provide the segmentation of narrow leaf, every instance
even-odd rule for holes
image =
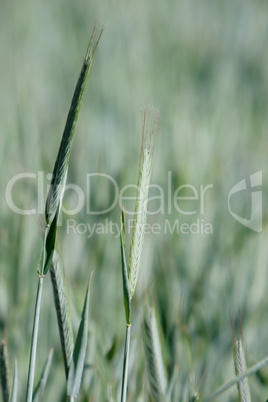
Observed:
[[[40,402],[42,399],[43,394],[46,386],[49,373],[51,368],[53,355],[54,353],[54,348],[51,348],[47,359],[44,365],[42,372],[41,377],[38,383],[34,393],[33,402]]]
[[[3,400],[4,402],[8,402],[9,398],[10,388],[10,374],[9,365],[8,352],[7,341],[3,340],[0,344],[0,377],[2,390]]]
[[[15,357],[14,373],[12,389],[10,397],[9,402],[15,402],[17,401],[18,387],[18,373],[17,364],[17,360]]]
[[[64,363],[66,378],[68,377],[68,373],[72,358],[74,343],[73,339],[73,335],[69,311],[69,304],[65,285],[63,276],[61,270],[58,253],[55,251],[53,260],[51,265],[50,272],[51,281],[53,289],[54,301],[57,318],[60,337],[62,351]]]
[[[105,356],[108,361],[112,361],[112,360],[114,357],[115,353],[117,349],[118,343],[118,338],[119,337],[115,336],[112,344],[110,348],[106,354],[106,356]]]
[[[103,29],[98,33],[95,25],[84,60],[80,75],[76,85],[65,127],[62,138],[54,168],[48,196],[46,202],[46,207],[45,212],[47,225],[50,225],[53,220],[63,196],[64,188],[64,184],[66,180],[68,166],[76,125],[81,107],[83,96],[91,69],[95,54]]]
[[[131,306],[131,301],[129,287],[128,273],[128,269],[125,252],[125,226],[124,211],[122,208],[121,219],[121,230],[120,234],[121,252],[122,275],[123,281],[123,290],[124,300],[125,312],[127,324],[130,324]]]
[[[168,388],[166,394],[166,400],[170,400],[174,389],[175,387],[176,382],[178,375],[178,367],[176,366],[173,371],[170,379]]]
[[[52,222],[50,226],[46,226],[44,235],[44,239],[43,248],[38,266],[38,274],[41,276],[45,276],[47,273],[51,265],[55,248],[56,237],[57,229],[57,224],[59,213],[59,207],[56,214],[54,217]]]
[[[88,339],[88,332],[89,310],[89,305],[90,287],[91,277],[90,279],[86,294],[82,315],[77,337],[76,340],[72,360],[68,376],[67,387],[67,396],[73,398],[77,396],[79,392],[81,384],[83,373],[86,354]]]

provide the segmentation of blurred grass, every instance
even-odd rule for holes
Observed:
[[[150,221],[163,223],[165,219],[195,222],[198,217],[213,224],[213,235],[148,235],[143,256],[144,268],[141,272],[133,308],[137,317],[133,327],[133,358],[140,349],[141,302],[147,292],[156,302],[166,339],[170,338],[172,325],[177,324],[176,340],[179,374],[175,400],[183,400],[190,371],[196,370],[197,382],[205,371],[202,389],[205,396],[234,375],[229,314],[236,317],[240,307],[247,346],[249,365],[267,355],[267,317],[268,299],[266,294],[267,272],[267,174],[268,78],[267,61],[268,9],[265,2],[174,0],[164,3],[159,0],[152,2],[109,2],[49,1],[1,2],[0,28],[1,86],[0,103],[1,141],[0,146],[1,240],[0,274],[0,320],[1,330],[7,324],[11,359],[17,356],[20,376],[19,391],[23,396],[36,282],[36,270],[41,244],[41,236],[36,216],[19,216],[10,211],[5,201],[5,189],[10,178],[17,173],[44,171],[47,175],[52,169],[78,73],[95,19],[106,26],[94,63],[92,75],[82,108],[70,163],[68,182],[77,184],[86,192],[86,174],[100,172],[110,174],[121,187],[137,180],[142,121],[141,109],[145,104],[153,103],[160,108],[161,118],[156,140],[154,161],[153,182],[163,187],[166,198],[168,170],[172,172],[172,195],[180,184],[188,183],[195,186],[214,184],[206,194],[205,213],[185,218],[174,211],[168,216],[165,197],[165,214],[151,217]],[[73,322],[79,323],[77,313],[82,307],[85,281],[91,268],[95,271],[92,284],[91,317],[95,327],[94,365],[91,389],[94,400],[105,400],[100,386],[110,384],[114,392],[120,381],[124,331],[119,240],[112,235],[94,235],[88,240],[85,235],[66,234],[66,226],[68,217],[64,215],[60,238],[62,254],[73,306]],[[263,232],[258,234],[243,227],[230,216],[227,206],[228,192],[234,184],[258,170],[263,170]],[[48,392],[57,401],[62,391],[57,385],[65,382],[55,315],[51,302],[51,287],[47,280],[44,290],[44,306],[41,317],[42,349],[38,353],[39,372],[51,346],[55,344],[55,361]],[[36,179],[19,183],[14,189],[14,195],[19,205],[28,209],[36,208],[38,189]],[[137,401],[139,389],[146,395],[143,375],[144,357],[141,353],[130,366],[129,399]],[[104,216],[88,216],[84,208],[75,218],[77,222],[93,224],[109,219],[119,224],[119,207]],[[91,196],[92,206],[106,205],[114,196],[105,186],[97,188]],[[264,400],[268,387],[255,377],[251,381],[253,399]],[[111,363],[103,359],[117,334],[118,348]],[[236,400],[237,391],[233,390],[218,400]],[[66,194],[65,205],[72,203],[71,192]]]

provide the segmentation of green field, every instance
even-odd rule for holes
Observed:
[[[80,113],[71,155],[67,182],[69,189],[65,194],[57,244],[67,283],[73,331],[76,337],[90,272],[94,271],[91,283],[88,348],[80,401],[120,401],[125,329],[119,233],[121,202],[126,210],[126,247],[128,255],[138,175],[144,107],[152,104],[160,110],[160,118],[155,140],[147,232],[143,248],[140,273],[132,306],[132,328],[127,401],[151,401],[142,328],[146,305],[154,304],[161,329],[164,362],[169,380],[175,366],[177,371],[172,401],[190,401],[197,390],[202,401],[235,375],[230,317],[238,338],[240,313],[249,368],[268,355],[268,310],[268,217],[266,209],[268,195],[267,140],[268,114],[268,7],[266,2],[174,0],[164,1],[46,1],[2,2],[0,16],[0,122],[0,192],[2,199],[0,206],[0,340],[8,337],[11,379],[16,356],[18,361],[18,402],[25,399],[33,317],[38,275],[36,271],[42,246],[41,222],[44,227],[44,208],[50,179],[75,86],[94,23],[105,26],[97,51]],[[35,376],[37,383],[51,346],[55,347],[52,365],[43,401],[65,401],[66,384],[50,277],[44,280]],[[249,379],[252,401],[265,401],[268,396],[268,367],[263,367]],[[215,400],[220,401],[238,401],[238,393],[236,385]],[[247,188],[230,195],[231,189],[244,179]],[[12,178],[20,174],[25,175],[14,183],[10,198],[8,192]],[[16,212],[20,210],[37,212],[26,215]],[[235,216],[245,219],[241,224]]]

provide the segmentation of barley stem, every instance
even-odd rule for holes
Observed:
[[[31,345],[30,357],[28,375],[27,388],[26,401],[28,402],[32,402],[34,379],[34,378],[36,355],[38,336],[39,322],[41,306],[42,291],[43,283],[43,277],[39,276],[35,308],[33,326]]]
[[[127,388],[128,366],[129,354],[130,344],[130,340],[131,326],[129,323],[126,327],[125,343],[124,354],[123,371],[122,382],[121,401],[122,402],[126,402]]]

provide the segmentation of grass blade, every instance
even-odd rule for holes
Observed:
[[[76,125],[81,107],[83,96],[91,69],[95,54],[103,29],[99,33],[95,25],[93,31],[80,74],[74,93],[71,104],[66,123],[54,168],[45,210],[46,220],[47,225],[50,225],[53,220],[59,205],[62,201],[64,190],[64,185],[66,181],[67,171]]]
[[[173,371],[170,379],[168,388],[166,394],[166,400],[168,401],[172,398],[172,394],[174,390],[176,382],[178,375],[178,367],[175,367]]]
[[[72,360],[68,376],[67,387],[67,394],[69,398],[75,398],[78,394],[80,389],[84,368],[85,359],[88,340],[88,332],[89,310],[90,282],[91,282],[92,274],[88,285],[81,320],[75,344]]]
[[[166,370],[164,366],[161,344],[160,340],[158,324],[156,316],[155,308],[151,307],[145,315],[144,324],[144,335],[146,357],[149,376],[149,382],[152,396],[154,401],[165,401],[167,393],[167,379]]]
[[[129,357],[130,343],[131,325],[127,325],[126,328],[125,344],[124,353],[123,370],[122,383],[121,398],[121,402],[126,402],[127,389],[128,365]]]
[[[144,238],[144,226],[146,222],[147,210],[148,195],[151,176],[154,138],[159,119],[159,111],[152,108],[150,108],[144,112],[143,136],[142,144],[140,164],[137,191],[136,203],[130,249],[129,260],[129,276],[130,298],[132,298],[134,294],[137,282],[140,266],[141,255]]]
[[[9,398],[10,390],[10,374],[9,365],[8,352],[7,341],[3,340],[0,344],[0,375],[2,391],[3,399],[4,402],[8,402]]]
[[[125,308],[126,320],[127,324],[130,324],[131,306],[131,302],[129,286],[128,273],[128,268],[126,259],[125,248],[125,227],[124,210],[122,210],[121,217],[121,230],[120,234],[121,252],[122,271],[123,285],[124,304]]]
[[[69,305],[65,285],[60,266],[59,259],[57,252],[55,252],[53,260],[51,265],[50,272],[51,281],[53,289],[54,301],[56,312],[61,344],[65,370],[66,378],[67,379],[70,366],[72,358],[74,343],[73,339],[73,335],[70,317],[69,312]]]
[[[51,226],[47,225],[45,229],[44,238],[43,248],[38,266],[38,274],[41,276],[45,276],[50,268],[54,253],[55,247],[57,228],[57,224],[59,213],[59,207],[57,211],[57,212],[52,221]]]
[[[33,402],[40,402],[42,399],[43,394],[46,386],[49,373],[51,368],[52,360],[54,352],[54,348],[51,348],[47,359],[44,365],[39,383],[38,383],[34,393]]]
[[[130,322],[131,304],[131,300],[130,296],[128,274],[128,270],[125,252],[125,229],[124,210],[122,210],[121,217],[121,230],[120,234],[121,252],[122,271],[123,285],[124,302],[126,318],[127,325],[126,327],[125,344],[124,353],[123,368],[122,381],[121,398],[121,402],[126,402],[127,388],[128,366],[130,344],[130,340],[131,326]]]
[[[113,342],[110,348],[106,354],[105,356],[106,358],[109,362],[112,361],[115,355],[116,350],[117,350],[118,342],[118,338],[117,334],[114,338]]]
[[[10,397],[9,402],[15,402],[17,401],[18,387],[18,373],[17,364],[17,360],[15,357],[14,373],[12,389]]]
[[[36,355],[38,335],[39,323],[40,314],[41,306],[42,293],[43,281],[44,277],[39,277],[37,292],[35,309],[34,316],[31,346],[28,375],[27,386],[26,401],[28,402],[32,402],[33,391],[34,379],[35,367]]]

